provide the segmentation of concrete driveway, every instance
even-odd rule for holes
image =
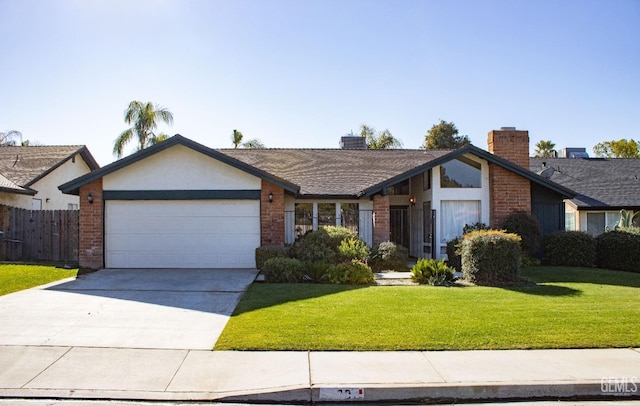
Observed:
[[[107,269],[81,276],[77,279],[60,282],[7,295],[0,297],[0,345],[35,345],[169,349],[212,349],[242,295],[255,278],[257,269],[142,269],[130,270]]]

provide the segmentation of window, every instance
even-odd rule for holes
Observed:
[[[576,226],[575,222],[576,218],[576,213],[574,212],[566,212],[565,215],[565,230],[568,231],[574,231],[576,230]]]
[[[587,212],[587,232],[593,236],[597,236],[603,233],[609,229],[613,229],[620,218],[619,212]]]
[[[452,240],[457,237],[461,236],[465,225],[470,224],[474,224],[480,221],[480,201],[466,201],[444,200],[441,203],[440,221],[441,223],[441,231],[440,242],[447,242]]]
[[[341,206],[341,225],[347,228],[353,232],[358,233],[359,229],[359,208],[357,203],[342,203]]]
[[[70,203],[68,205],[68,210],[78,210],[79,207],[78,204]]]
[[[430,168],[428,171],[423,173],[423,190],[430,190],[431,188],[431,180],[432,172]]]
[[[387,188],[387,194],[392,195],[409,195],[409,180],[407,180]]]
[[[327,226],[336,226],[336,203],[318,203],[318,227]]]
[[[456,159],[445,163],[440,166],[440,180],[442,188],[481,188],[481,164],[464,157],[460,157]]]
[[[309,231],[313,229],[313,203],[295,203],[295,228],[296,238],[297,238],[305,234]]]

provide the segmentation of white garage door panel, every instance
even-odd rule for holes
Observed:
[[[255,267],[255,249],[260,243],[259,201],[236,200],[197,200],[195,201],[106,201],[105,232],[106,266],[112,268],[249,268]]]

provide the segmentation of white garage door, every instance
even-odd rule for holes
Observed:
[[[122,201],[108,200],[105,209],[105,234],[106,268],[255,268],[255,249],[260,243],[260,214],[259,201],[235,200],[145,201]]]

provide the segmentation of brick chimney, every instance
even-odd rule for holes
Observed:
[[[531,214],[531,190],[530,181],[506,169],[490,163],[489,168],[490,196],[490,221],[492,227],[498,228],[506,216],[515,211],[525,211]],[[493,130],[488,133],[488,151],[525,169],[529,170],[529,140],[528,131],[517,130],[513,127],[503,127],[499,130]]]

